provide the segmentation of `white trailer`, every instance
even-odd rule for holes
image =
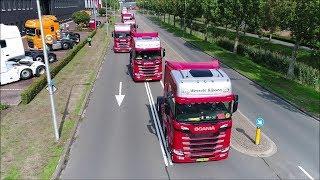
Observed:
[[[2,85],[10,83],[17,81],[31,78],[33,76],[39,76],[45,73],[45,67],[44,63],[37,61],[33,61],[32,57],[25,56],[25,53],[23,45],[21,36],[17,26],[12,26],[8,25],[0,24],[0,41],[1,49],[0,47],[1,53],[1,69],[0,84]]]

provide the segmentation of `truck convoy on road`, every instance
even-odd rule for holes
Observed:
[[[219,61],[215,59],[209,62],[188,62],[166,61],[165,65],[164,80],[164,95],[157,98],[157,111],[165,141],[165,146],[169,153],[171,160],[176,163],[199,162],[223,160],[227,158],[229,154],[232,122],[232,114],[237,111],[238,105],[238,96],[232,92],[231,81],[227,75],[220,67]],[[130,59],[130,71],[134,81],[149,81],[162,79],[162,59],[165,55],[165,50],[161,46],[160,39],[157,32],[143,32],[145,33],[132,32]],[[128,24],[134,24],[129,21],[135,22],[135,20],[129,20],[121,19]],[[114,51],[119,45],[118,41],[115,39]],[[116,25],[115,36],[117,38],[116,31],[121,32]],[[124,11],[123,15],[127,14]],[[128,42],[124,39],[123,42]]]
[[[80,36],[78,33],[68,32],[61,33],[60,30],[60,26],[58,21],[56,17],[51,15],[46,15],[42,17],[43,25],[45,35],[45,39],[46,43],[50,50],[69,49],[70,49],[76,44],[80,42]],[[32,49],[40,50],[43,48],[42,45],[41,39],[40,24],[39,19],[30,19],[32,20],[27,20],[25,24],[25,30],[28,43],[28,46]]]
[[[133,33],[132,44],[132,49],[130,53],[130,67],[132,76],[134,81],[141,81],[162,80],[162,59],[165,55],[165,49],[162,48],[161,45],[159,36],[157,32],[151,32],[147,33]]]
[[[131,48],[131,25],[122,23],[116,23],[114,27],[114,31],[113,31],[112,35],[114,39],[114,43],[113,48],[114,52],[130,52]]]
[[[43,57],[42,53],[36,51],[32,51],[28,52],[28,55],[32,55],[34,57],[26,56],[23,45],[21,36],[19,30],[17,26],[11,26],[0,24],[1,30],[0,36],[1,54],[1,75],[0,80],[1,80],[0,84],[2,85],[10,83],[17,81],[31,78],[33,76],[39,76],[45,72],[45,66],[43,62],[37,61],[32,61],[38,57]]]
[[[221,69],[218,60],[208,62],[175,62],[167,61],[165,66],[164,83],[164,96],[157,99],[157,109],[164,133],[166,146],[171,156],[173,162],[199,162],[217,160],[221,160],[227,158],[229,153],[232,122],[232,114],[237,110],[238,102],[238,96],[233,94],[230,80],[226,73]]]

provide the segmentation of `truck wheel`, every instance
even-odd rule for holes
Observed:
[[[44,62],[44,57],[42,55],[38,55],[35,57],[35,61]]]
[[[45,73],[45,69],[46,69],[44,65],[41,65],[37,67],[36,70],[35,76],[39,77],[41,75]]]
[[[28,79],[32,77],[32,70],[30,69],[23,69],[20,74],[20,79],[24,80]]]
[[[157,100],[157,105],[156,103],[157,107],[156,106],[157,110],[158,116],[160,120],[161,121],[162,121],[161,106],[161,105],[163,102],[163,98],[162,97],[158,97]]]
[[[53,62],[57,61],[57,59],[55,55],[51,54],[50,55],[49,53],[48,58],[49,63],[53,63]]]
[[[62,45],[62,48],[65,50],[69,49],[70,47],[69,43],[64,42]]]
[[[80,34],[77,33],[75,34],[76,38],[75,42],[78,44],[79,43],[81,39],[80,38]]]

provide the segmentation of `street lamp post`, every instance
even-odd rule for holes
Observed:
[[[59,139],[59,134],[57,126],[56,113],[54,100],[53,93],[53,84],[51,78],[49,66],[47,50],[46,48],[44,32],[43,27],[42,20],[40,3],[39,0],[36,1],[37,5],[37,8],[38,16],[40,24],[40,28],[42,44],[43,49],[44,59],[46,70],[47,81],[49,93],[50,100],[51,106],[52,119],[53,123],[55,138],[57,142]]]

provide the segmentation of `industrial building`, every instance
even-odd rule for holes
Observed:
[[[0,18],[0,23],[11,25],[17,25],[21,31],[26,20],[31,19],[37,18],[37,9],[35,0],[0,0],[1,11]],[[85,9],[85,0],[40,0],[43,15],[51,14],[57,16],[58,19],[62,20],[70,18],[72,14],[76,11],[80,10]]]

